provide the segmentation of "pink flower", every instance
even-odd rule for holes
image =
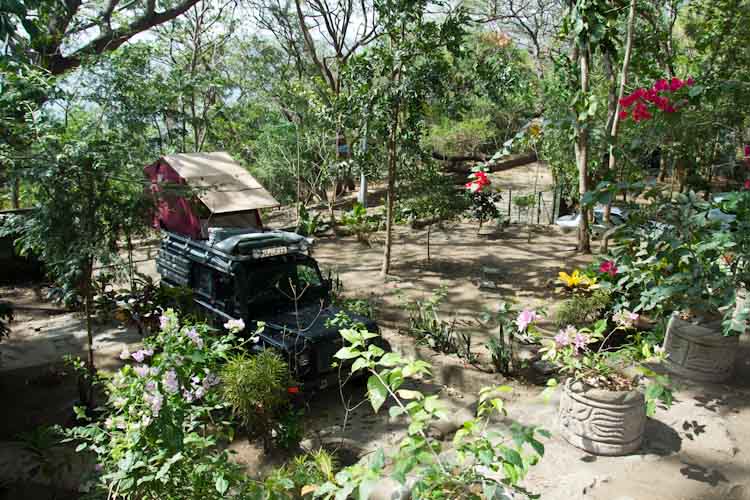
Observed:
[[[746,180],[745,179],[744,185],[744,189],[746,190],[750,190],[750,179]]]
[[[613,277],[618,273],[618,269],[614,261],[610,260],[605,260],[607,261],[602,262],[599,268],[599,272],[608,274]]]
[[[621,110],[618,115],[619,120],[626,120],[629,116],[629,114],[627,110]]]
[[[694,84],[695,83],[693,78],[689,76],[685,82],[687,86],[693,86]]]
[[[158,392],[148,393],[144,395],[144,399],[149,405],[154,416],[158,415],[162,407],[163,403],[163,396]]]
[[[535,311],[528,309],[524,309],[518,316],[516,322],[519,332],[523,332],[527,329],[529,325],[538,319],[538,317]]]
[[[134,369],[134,370],[138,376],[142,378],[148,376],[150,372],[150,370],[148,366],[142,365],[137,365]]]
[[[197,332],[195,328],[193,328],[186,332],[186,335],[199,349],[203,347],[204,343],[198,332]]]
[[[684,82],[678,78],[674,77],[675,78],[672,78],[669,84],[670,88],[670,91],[674,92],[678,90],[684,86],[686,82]]]
[[[587,335],[577,332],[573,340],[573,346],[577,354],[580,350],[584,350],[589,340]]]
[[[554,340],[558,348],[563,347],[564,347],[570,344],[570,338],[566,331],[562,330],[560,330],[556,336],[555,334]]]
[[[745,145],[744,148],[744,157],[746,158],[750,157],[750,145]]]
[[[169,317],[165,314],[160,315],[160,329],[163,330],[168,326],[170,321]]]
[[[139,363],[141,363],[145,360],[145,355],[144,351],[140,350],[132,354],[132,358]]]

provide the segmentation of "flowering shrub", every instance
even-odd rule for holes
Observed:
[[[485,220],[497,219],[500,215],[497,205],[501,198],[499,193],[486,189],[491,183],[485,171],[475,167],[475,171],[468,176],[469,180],[465,185],[471,204],[471,208],[472,216],[478,220],[480,229]]]
[[[124,350],[119,357],[132,362],[123,367],[106,382],[107,403],[99,418],[69,431],[67,439],[78,443],[77,451],[89,450],[95,454],[98,462],[95,486],[115,497],[122,498],[167,499],[227,498],[230,485],[241,480],[236,467],[229,463],[227,452],[216,449],[217,441],[230,433],[230,422],[215,418],[228,410],[218,390],[218,367],[238,344],[233,334],[218,335],[210,332],[206,325],[180,325],[174,312],[168,309],[160,318],[161,331],[155,336],[146,339],[144,348],[132,353]],[[212,427],[211,434],[206,430],[209,423]]]
[[[490,185],[491,183],[487,176],[486,172],[479,170],[479,171],[471,173],[468,178],[471,179],[464,186],[472,193],[481,192],[485,187]]]
[[[534,341],[538,336],[534,323],[543,318],[539,312],[526,308],[519,312],[512,308],[508,302],[499,303],[497,312],[493,314],[486,314],[486,319],[494,319],[498,325],[497,335],[491,336],[487,344],[495,370],[505,375],[509,375],[515,370],[514,339],[525,341]]]
[[[684,80],[677,78],[673,78],[669,80],[661,79],[656,81],[651,88],[638,88],[632,93],[624,97],[619,101],[623,109],[619,113],[619,120],[625,120],[631,117],[635,123],[653,118],[652,114],[649,110],[650,105],[654,106],[664,113],[674,113],[680,106],[680,102],[675,101],[675,93],[684,87],[692,86],[694,82],[692,78]]]
[[[615,262],[612,260],[605,260],[600,264],[599,268],[599,272],[605,274],[609,275],[610,277],[614,277],[618,274],[618,269]]]
[[[638,380],[623,374],[623,367],[633,361],[628,350],[612,351],[606,347],[609,339],[617,332],[634,333],[634,323],[638,319],[638,315],[629,311],[621,311],[612,317],[617,326],[607,334],[607,320],[603,319],[595,323],[594,328],[579,328],[569,325],[559,330],[553,339],[545,339],[541,351],[544,359],[556,365],[562,373],[589,386],[614,391],[626,391],[635,389],[638,385]],[[669,381],[666,377],[660,376],[649,370],[641,369],[642,373],[653,379],[646,389],[647,412],[651,416],[655,410],[657,400],[669,405],[672,399],[671,392],[668,387]],[[656,351],[657,356],[663,356],[663,351]]]

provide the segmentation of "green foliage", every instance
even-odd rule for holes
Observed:
[[[612,303],[611,292],[607,289],[600,288],[593,291],[590,295],[576,294],[562,302],[556,312],[555,321],[556,325],[561,328],[570,325],[581,327],[594,322],[601,318]]]
[[[443,499],[448,492],[452,497],[477,499],[529,494],[518,484],[544,452],[544,445],[538,440],[539,436],[550,437],[545,431],[515,423],[511,425],[509,435],[488,429],[487,425],[493,414],[505,415],[504,402],[498,395],[511,389],[504,387],[490,387],[480,391],[476,418],[466,421],[453,437],[453,446],[458,451],[456,460],[441,454],[441,442],[429,437],[427,430],[431,423],[445,415],[444,407],[436,395],[426,395],[417,390],[402,388],[408,379],[420,379],[429,375],[429,365],[425,362],[406,359],[395,353],[386,353],[376,346],[366,344],[372,334],[359,328],[341,331],[346,344],[335,356],[341,360],[354,360],[352,371],[365,370],[368,374],[368,398],[375,412],[379,411],[388,399],[394,403],[389,408],[390,417],[404,419],[408,425],[408,435],[403,439],[398,448],[387,457],[382,450],[375,454],[368,464],[359,463],[341,470],[315,491],[315,496],[323,499],[344,498],[350,496],[366,498],[378,479],[382,477],[386,460],[393,465],[392,477],[403,484],[409,478],[416,478],[413,497],[423,499]]]
[[[429,133],[424,140],[432,149],[446,155],[460,155],[473,154],[483,149],[492,136],[492,131],[489,123],[490,117],[485,116],[457,121],[452,121],[444,117],[441,122],[430,127]]]
[[[358,241],[369,244],[371,235],[379,230],[382,222],[382,217],[375,215],[368,214],[367,209],[359,203],[355,203],[351,210],[343,215],[341,221],[344,225],[352,234],[356,235]]]
[[[278,354],[270,350],[264,350],[257,354],[251,355],[243,354],[231,357],[222,371],[222,394],[227,404],[231,407],[233,415],[238,419],[250,437],[262,437],[266,450],[270,448],[272,433],[279,427],[279,420],[283,415],[286,420],[285,429],[286,439],[282,440],[284,445],[290,445],[292,439],[297,437],[299,430],[291,428],[293,424],[287,419],[294,419],[296,415],[283,414],[288,411],[289,395],[287,391],[291,384],[288,365]]]
[[[299,219],[297,233],[304,236],[314,236],[321,225],[321,213],[311,214],[304,205],[305,204],[300,203],[298,208],[299,212]]]
[[[162,319],[162,330],[146,340],[144,349],[132,354],[133,358],[144,359],[142,364],[124,366],[106,381],[103,387],[107,397],[105,407],[94,413],[91,420],[80,408],[77,415],[85,420],[76,427],[66,430],[67,440],[78,443],[76,452],[94,453],[100,468],[94,477],[95,491],[105,496],[114,491],[123,498],[174,499],[212,499],[237,497],[235,487],[244,482],[237,466],[230,463],[228,453],[216,447],[219,441],[232,435],[230,422],[221,419],[222,412],[229,409],[216,386],[219,366],[226,361],[239,342],[232,334],[215,335],[204,325],[181,325],[173,311],[167,311]],[[130,359],[131,355],[126,351],[120,357]],[[206,432],[210,423],[212,432]]]
[[[249,483],[245,488],[244,497],[255,500],[292,500],[312,498],[317,485],[333,479],[337,464],[334,456],[322,449],[315,452],[295,457],[285,465],[272,471],[263,481]]]
[[[711,318],[725,316],[724,329],[726,334],[736,334],[744,328],[732,322],[738,282],[725,262],[724,255],[731,254],[736,244],[729,231],[721,230],[721,223],[707,218],[706,214],[710,206],[692,193],[677,195],[673,201],[658,200],[648,214],[654,218],[644,224],[642,217],[632,217],[624,229],[620,240],[622,244],[612,251],[622,278],[617,281],[616,298],[623,306],[646,311],[665,317],[676,311]]]
[[[440,309],[448,294],[447,285],[443,285],[429,297],[404,303],[404,307],[409,314],[408,327],[404,330],[405,334],[414,337],[419,344],[426,345],[439,352],[450,354],[455,354],[471,363],[476,362],[476,355],[472,351],[472,336],[470,331],[463,331],[458,328],[458,321],[455,317],[449,321],[442,318]]]

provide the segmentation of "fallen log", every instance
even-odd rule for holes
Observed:
[[[451,173],[468,175],[471,171],[471,166],[462,162],[469,161],[485,161],[485,165],[489,172],[496,172],[508,170],[520,166],[537,161],[537,156],[535,152],[521,153],[523,154],[510,155],[496,161],[490,160],[454,160],[454,158],[468,158],[466,157],[444,157],[448,163],[446,170]],[[477,155],[475,158],[479,158]]]

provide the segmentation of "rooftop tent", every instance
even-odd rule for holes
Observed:
[[[210,228],[255,228],[262,231],[262,223],[258,209],[275,207],[280,204],[248,172],[225,152],[178,154],[163,157],[143,170],[150,181],[156,204],[153,225],[197,239],[207,239]]]

